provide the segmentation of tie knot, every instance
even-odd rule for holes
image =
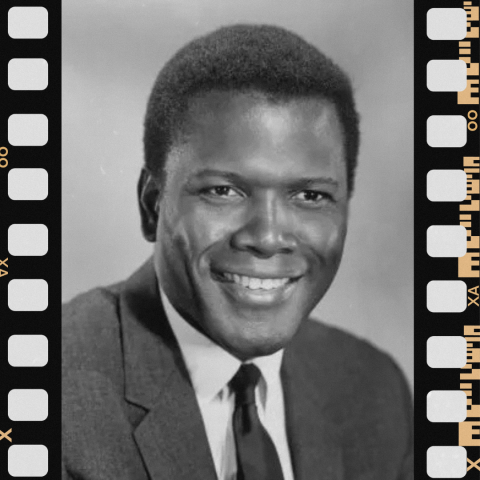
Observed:
[[[237,372],[230,382],[230,386],[235,395],[236,403],[238,405],[245,405],[255,403],[255,388],[260,378],[261,374],[260,370],[253,364],[243,364]]]

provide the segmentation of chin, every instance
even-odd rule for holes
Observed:
[[[271,355],[286,347],[294,335],[270,336],[266,338],[262,338],[262,336],[257,336],[254,338],[246,338],[238,339],[230,344],[230,348],[227,349],[234,355],[241,360],[247,360],[253,358]]]

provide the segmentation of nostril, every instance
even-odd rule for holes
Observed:
[[[282,240],[262,239],[240,239],[236,238],[231,243],[233,248],[242,251],[246,251],[260,258],[269,258],[277,254],[286,254],[294,252],[295,247],[294,243],[288,244]]]
[[[247,251],[259,257],[267,258],[280,253],[285,254],[291,253],[297,248],[297,240],[293,235],[264,230],[262,231],[245,229],[233,235],[231,239],[231,244],[233,248],[243,251]]]

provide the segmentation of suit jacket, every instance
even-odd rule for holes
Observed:
[[[162,307],[151,259],[125,282],[110,287],[95,289],[76,298],[65,306],[63,329],[63,479],[100,480],[216,480],[216,475],[196,397],[177,344]],[[403,480],[412,478],[412,420],[410,395],[402,374],[389,357],[367,343],[337,329],[312,321],[306,321],[286,349],[281,372],[285,395],[287,431],[296,480]]]

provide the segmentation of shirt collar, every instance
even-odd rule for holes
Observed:
[[[240,367],[242,362],[190,325],[175,309],[161,287],[160,294],[166,315],[179,345],[196,394],[205,401],[210,401],[224,389]],[[283,349],[271,355],[255,358],[248,362],[254,363],[260,370],[266,386],[265,395],[261,395],[264,406],[268,392],[274,384],[280,380],[280,369],[283,356]]]

